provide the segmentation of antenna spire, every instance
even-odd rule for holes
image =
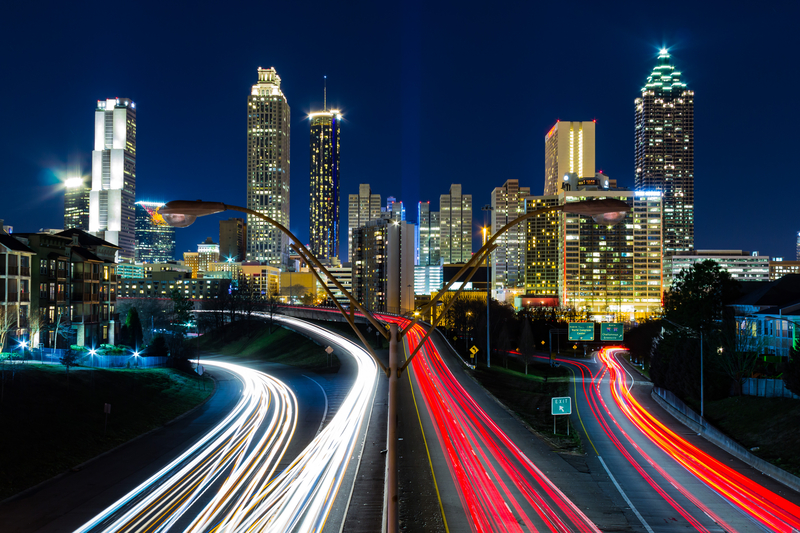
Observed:
[[[327,111],[327,77],[325,74],[324,79],[324,111]]]

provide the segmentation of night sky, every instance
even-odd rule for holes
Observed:
[[[342,108],[345,119],[341,134],[341,232],[347,234],[346,197],[366,182],[384,199],[393,195],[405,203],[409,220],[416,221],[416,202],[430,200],[434,206],[454,182],[473,195],[476,237],[491,190],[511,177],[541,195],[544,181],[544,136],[556,120],[597,120],[596,165],[623,186],[633,187],[634,101],[655,63],[659,47],[666,46],[695,97],[695,246],[699,249],[744,249],[794,260],[799,182],[794,170],[800,146],[796,25],[800,17],[799,2],[517,2],[187,2],[180,8],[176,2],[33,2],[5,1],[0,18],[2,129],[0,133],[0,216],[18,232],[63,227],[63,178],[73,171],[89,174],[96,100],[127,96],[137,103],[137,200],[203,199],[246,205],[246,100],[259,67],[276,67],[291,109],[291,230],[307,242],[309,194],[309,125],[305,114],[322,106],[324,74],[328,79],[328,106]],[[204,217],[189,229],[177,230],[177,257],[208,237],[218,238],[218,220],[227,216]]]

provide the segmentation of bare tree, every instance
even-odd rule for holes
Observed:
[[[274,319],[274,315],[278,312],[279,306],[279,301],[277,297],[272,293],[266,301],[266,310],[268,314],[269,318],[270,330],[269,328],[270,334],[273,332]]]
[[[532,330],[530,320],[523,316],[522,321],[522,327],[519,342],[519,351],[525,367],[525,374],[528,375],[528,366],[533,360],[534,354],[536,349],[534,336]]]
[[[15,305],[5,305],[0,307],[0,352],[2,352],[6,347],[9,332],[15,330],[17,326],[17,309]]]

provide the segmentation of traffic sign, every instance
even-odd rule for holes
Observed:
[[[624,331],[622,323],[601,323],[601,341],[614,341],[619,342],[623,341]]]
[[[571,415],[571,397],[552,397],[551,400],[551,415]]]
[[[326,353],[330,355],[334,350],[331,346],[327,346],[325,349]]]
[[[473,354],[477,353],[479,350],[479,348],[478,347],[473,345],[470,349],[470,352]]]
[[[568,324],[568,341],[594,341],[594,322],[582,322],[572,323],[572,322]]]

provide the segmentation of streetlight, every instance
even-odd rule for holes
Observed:
[[[690,327],[678,324],[666,318],[661,319],[679,328],[682,328],[697,333],[699,332],[700,344],[700,413],[701,421],[704,420],[704,379],[703,356],[703,332],[701,327],[697,330]]]
[[[491,291],[492,282],[489,267],[490,253],[486,255],[486,269],[487,291],[487,308],[486,312],[487,318],[486,326],[487,348],[487,368],[491,367],[490,361],[491,351],[490,313]],[[488,232],[489,228],[488,224],[486,224],[483,229],[483,245],[485,245],[489,236]],[[491,205],[487,204],[482,209],[487,215],[495,209]]]
[[[389,378],[388,397],[387,461],[384,502],[387,510],[387,533],[396,533],[398,526],[397,502],[396,459],[397,381],[448,311],[481,264],[496,247],[494,241],[512,227],[534,216],[547,212],[564,211],[592,217],[599,224],[612,225],[624,219],[631,207],[621,200],[606,198],[601,200],[578,201],[556,206],[545,207],[519,217],[508,223],[488,238],[486,242],[432,300],[399,332],[397,323],[390,323],[387,332],[374,316],[357,301],[352,295],[288,229],[273,219],[257,211],[243,207],[227,205],[221,202],[189,201],[179,200],[169,202],[158,210],[165,220],[172,227],[188,227],[200,216],[215,214],[228,210],[238,211],[260,219],[277,228],[292,240],[290,247],[306,261],[310,270],[354,331],[376,363]],[[417,323],[426,310],[434,307],[445,292],[470,269],[472,270],[403,364],[399,367],[398,354],[398,343]],[[355,308],[389,340],[389,367],[382,363],[363,336],[353,320]],[[342,307],[316,269],[322,272],[350,302],[350,313]]]

